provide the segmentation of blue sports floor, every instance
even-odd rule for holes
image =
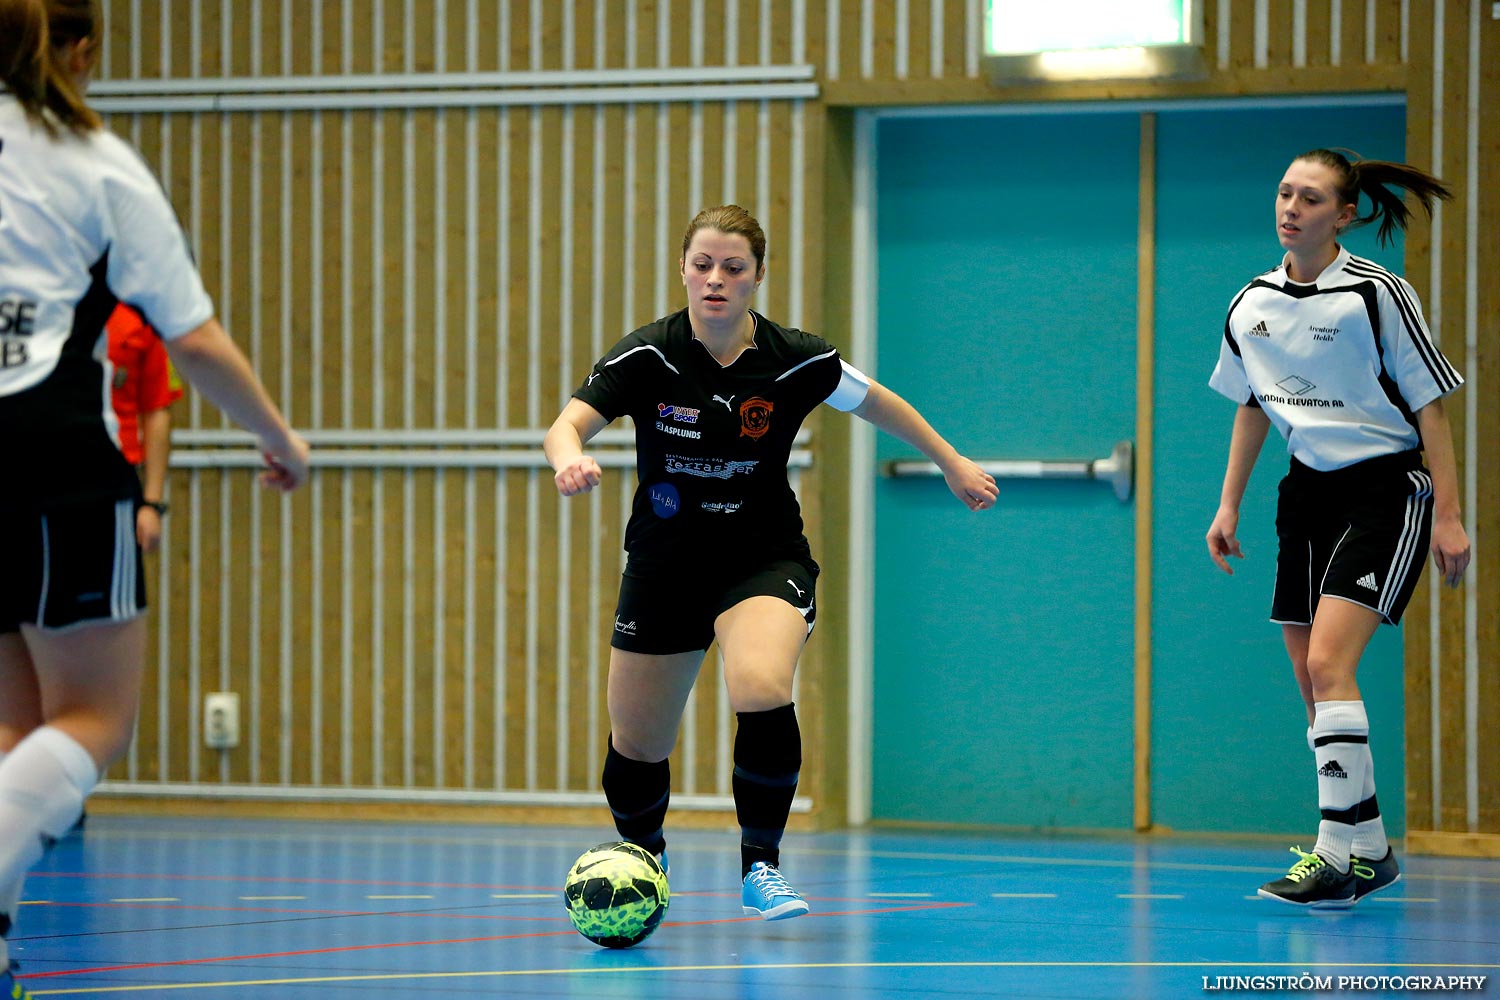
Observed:
[[[1282,846],[1178,839],[1034,838],[985,834],[877,831],[788,836],[783,869],[814,907],[809,916],[771,924],[740,915],[736,833],[669,830],[673,896],[666,921],[653,937],[626,952],[601,950],[572,931],[558,892],[563,875],[579,852],[612,836],[609,829],[178,820],[95,816],[84,833],[58,843],[29,881],[11,946],[27,985],[39,996],[72,997],[124,993],[212,1000],[258,996],[344,1000],[373,997],[800,998],[1149,998],[1206,996],[1221,976],[1487,976],[1483,992],[1500,993],[1500,861],[1403,858],[1406,879],[1347,913],[1313,913],[1258,898],[1254,889],[1295,860]]]

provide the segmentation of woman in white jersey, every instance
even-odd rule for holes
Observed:
[[[134,526],[140,483],[118,446],[112,414],[104,321],[118,300],[129,302],[159,331],[179,372],[257,438],[269,466],[261,481],[275,489],[292,490],[307,476],[307,446],[289,427],[217,320],[175,216],[155,178],[133,150],[107,131],[80,96],[96,37],[97,14],[90,0],[0,0],[0,413],[6,444],[6,486],[0,493],[0,522],[6,525],[4,570],[0,574],[0,714],[19,742],[0,748],[0,998],[23,998],[4,939],[13,925],[24,876],[50,842],[69,830],[102,772],[124,752],[132,733],[145,661],[145,595]]]
[[[1371,261],[1353,256],[1337,242],[1343,230],[1378,220],[1382,245],[1410,214],[1395,186],[1413,194],[1430,215],[1433,199],[1449,197],[1441,181],[1407,164],[1350,160],[1335,150],[1317,149],[1296,157],[1281,180],[1275,203],[1277,234],[1286,252],[1280,265],[1251,281],[1231,302],[1211,387],[1238,403],[1219,509],[1206,536],[1209,555],[1222,570],[1232,574],[1226,556],[1242,557],[1236,534],[1241,500],[1256,458],[1272,423],[1287,440],[1291,468],[1280,484],[1277,518],[1279,549],[1271,620],[1279,623],[1308,714],[1307,740],[1314,752],[1321,818],[1317,842],[1283,877],[1260,888],[1260,895],[1304,907],[1343,908],[1399,879],[1399,868],[1385,836],[1376,799],[1367,714],[1356,682],[1356,666],[1378,625],[1397,623],[1416,585],[1429,546],[1442,580],[1457,587],[1470,559],[1469,543],[1461,519],[1454,452],[1442,398],[1464,382],[1430,336],[1416,293],[1405,280]],[[1372,203],[1368,215],[1358,214],[1361,193]]]
[[[841,361],[835,348],[816,336],[780,325],[751,310],[751,300],[765,274],[766,235],[741,206],[704,209],[687,227],[678,264],[688,306],[631,333],[599,360],[547,434],[544,447],[564,497],[587,491],[600,482],[600,466],[583,448],[611,420],[628,414],[635,420],[638,486],[624,544],[629,553],[613,627],[607,698],[612,732],[601,781],[620,836],[661,857],[670,787],[669,760],[685,705],[710,642],[718,640],[731,705],[737,713],[733,790],[741,832],[742,910],[770,921],[808,913],[808,904],[781,875],[779,846],[798,782],[803,747],[791,693],[797,661],[815,621],[816,566],[786,470],[796,435],[806,417],[825,402],[898,436],[938,463],[954,496],[975,512],[994,505],[995,480],[953,449],[906,401]]]

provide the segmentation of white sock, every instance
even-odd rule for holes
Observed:
[[[1353,838],[1368,767],[1368,719],[1362,701],[1329,701],[1316,703],[1313,730],[1317,768],[1319,805],[1322,815],[1315,852],[1340,872],[1348,872]]]
[[[63,836],[81,814],[85,798],[100,779],[93,757],[75,740],[55,727],[43,726],[30,733],[0,763],[0,916],[14,920],[26,872],[41,858],[48,843]],[[8,949],[0,939],[0,962],[8,962]]]
[[[1351,845],[1351,854],[1363,859],[1378,861],[1383,859],[1390,848],[1378,805],[1371,752],[1366,744],[1365,751],[1366,767],[1358,820]]]
[[[1363,859],[1379,861],[1383,859],[1390,847],[1379,810],[1374,777],[1372,753],[1366,744],[1365,750],[1366,764],[1364,784],[1359,805],[1359,817],[1351,844],[1351,854]],[[1309,750],[1316,752],[1313,729],[1310,725],[1305,732]]]

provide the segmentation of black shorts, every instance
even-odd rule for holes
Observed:
[[[136,501],[103,499],[52,508],[46,511],[10,515],[5,569],[0,574],[0,634],[18,631],[23,624],[52,629],[93,621],[126,621],[141,615],[146,607],[145,581],[136,534]]]
[[[1398,623],[1422,572],[1430,542],[1433,504],[1431,479],[1416,450],[1370,459],[1338,470],[1318,472],[1295,460],[1280,484],[1276,524],[1279,541],[1276,582],[1271,617],[1277,623],[1311,625],[1320,596],[1340,598],[1372,609],[1393,625]]]
[[[705,571],[701,565],[686,567],[676,574],[654,573],[647,575],[627,571],[622,578],[611,643],[612,647],[631,652],[660,655],[707,649],[715,636],[714,621],[725,611],[750,597],[769,596],[783,599],[805,617],[809,635],[816,621],[815,584],[820,569],[811,558],[774,560],[717,573]]]

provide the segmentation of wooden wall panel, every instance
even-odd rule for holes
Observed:
[[[1255,67],[1255,5],[1253,0],[1231,0],[1230,13],[1230,68],[1240,70],[1249,69]]]
[[[1325,66],[1330,63],[1331,19],[1331,6],[1324,1],[1305,4],[1305,64],[1312,66]]]
[[[1286,67],[1294,65],[1294,5],[1292,0],[1267,0],[1268,15],[1267,20],[1267,56],[1269,67]]]
[[[1407,0],[1365,0],[1375,11],[1375,61],[1380,63],[1395,64],[1402,61],[1401,39],[1402,35],[1403,7]],[[1417,0],[1417,7],[1427,9],[1421,12],[1430,14],[1431,4],[1443,0]],[[1413,21],[1420,21],[1428,19],[1418,15]]]
[[[1404,618],[1406,663],[1405,676],[1405,701],[1408,779],[1406,792],[1408,824],[1414,829],[1434,829],[1437,818],[1433,803],[1434,732],[1433,707],[1435,677],[1427,640],[1434,626],[1431,611],[1432,573],[1430,569],[1420,582]],[[1432,122],[1434,93],[1430,62],[1425,72],[1415,71],[1410,74],[1408,89],[1408,120],[1406,156],[1409,163],[1433,165],[1434,159],[1431,128],[1415,124]],[[1431,224],[1418,212],[1408,230],[1405,243],[1405,277],[1412,283],[1429,315],[1432,303]],[[1429,17],[1413,22],[1410,43],[1412,52],[1431,53],[1433,24]]]
[[[1366,61],[1366,15],[1365,4],[1369,0],[1344,0],[1341,7],[1339,30],[1341,56],[1339,65],[1346,67],[1356,67]]]
[[[1432,163],[1439,175],[1452,179],[1454,198],[1443,206],[1439,259],[1442,266],[1433,295],[1439,299],[1441,314],[1440,346],[1462,365],[1468,316],[1466,298],[1467,216],[1471,195],[1463,179],[1468,173],[1468,130],[1464,125],[1468,100],[1468,0],[1436,0],[1444,7],[1441,121],[1443,145]],[[1468,830],[1469,736],[1466,723],[1466,650],[1463,594],[1439,586],[1439,671],[1443,690],[1441,747],[1443,771],[1438,829],[1457,832]],[[1450,397],[1451,420],[1460,484],[1464,481],[1466,422],[1463,415],[1464,393]]]
[[[1481,721],[1477,763],[1479,777],[1478,829],[1493,832],[1500,830],[1500,731],[1493,722],[1500,707],[1500,619],[1500,544],[1500,463],[1494,460],[1494,442],[1500,441],[1500,331],[1500,284],[1481,277],[1477,284],[1477,363],[1467,373],[1478,413],[1471,432],[1478,446],[1477,495],[1472,504],[1477,560],[1465,585],[1476,590],[1474,655],[1479,667],[1477,710]],[[1484,110],[1477,125],[1476,189],[1478,245],[1473,248],[1476,274],[1482,277],[1500,272],[1500,181],[1500,117],[1493,110],[1500,106],[1500,25],[1480,14],[1477,106]]]

